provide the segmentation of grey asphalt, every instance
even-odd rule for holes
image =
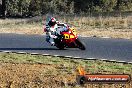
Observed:
[[[0,51],[5,51],[22,52],[33,53],[48,54],[57,55],[66,56],[70,56],[86,58],[106,59],[111,60],[123,61],[132,62],[132,40],[122,39],[116,39],[104,38],[100,38],[84,37],[80,39],[86,44],[86,50],[84,51],[80,50],[76,48],[68,48],[64,50],[58,50],[56,47],[52,46],[45,41],[45,36],[43,35],[33,35],[15,34],[0,34]]]

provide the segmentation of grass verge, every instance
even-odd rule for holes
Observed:
[[[105,17],[101,16],[97,17],[79,16],[55,16],[57,17],[59,21],[68,23],[72,25],[77,29],[78,29],[79,34],[81,34],[83,36],[88,36],[93,37],[91,36],[102,37],[106,37],[119,38],[123,38],[132,39],[132,16],[122,17]],[[41,17],[37,17],[25,19],[6,19],[4,20],[0,19],[0,33],[16,33],[33,34],[43,34],[43,25],[45,22],[45,16]]]
[[[0,87],[5,88],[47,88],[51,87],[56,88],[62,87],[60,88],[80,88],[80,87],[84,88],[88,87],[86,88],[130,88],[132,84],[132,80],[130,83],[124,84],[85,84],[84,86],[80,86],[76,84],[76,75],[78,74],[77,69],[78,66],[82,66],[84,67],[86,72],[89,73],[98,73],[109,74],[107,73],[114,74],[130,74],[132,78],[132,64],[126,64],[113,62],[109,62],[97,60],[80,60],[82,59],[75,60],[77,59],[64,58],[48,56],[36,55],[24,54],[6,53],[2,53],[1,51],[0,56]]]

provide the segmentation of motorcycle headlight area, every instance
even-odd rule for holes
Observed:
[[[68,32],[71,33],[71,31]]]

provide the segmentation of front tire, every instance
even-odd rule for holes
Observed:
[[[78,48],[82,50],[86,50],[85,44],[83,42],[82,43],[78,37],[75,42],[76,42]]]

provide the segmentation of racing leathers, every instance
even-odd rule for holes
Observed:
[[[68,28],[67,24],[57,22],[54,26],[51,26],[47,24],[44,30],[46,33],[46,41],[50,43],[52,46],[55,45],[54,39],[58,37],[57,35],[61,35],[61,32],[69,30],[68,29]]]

